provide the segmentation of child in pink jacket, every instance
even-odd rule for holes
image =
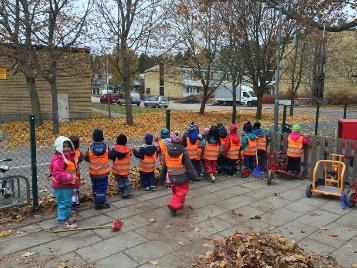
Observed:
[[[60,229],[70,229],[77,228],[77,225],[73,223],[70,217],[72,209],[72,199],[73,189],[80,187],[80,181],[78,178],[78,164],[76,160],[75,155],[74,147],[70,139],[66,137],[60,136],[55,140],[54,145],[56,151],[52,158],[49,170],[52,176],[52,186],[56,198],[57,208],[57,218]]]
[[[288,140],[288,147],[287,151],[288,161],[288,171],[295,174],[300,174],[301,168],[301,159],[303,155],[304,146],[308,144],[309,144],[309,137],[303,135],[301,132],[302,129],[300,125],[294,125],[292,128],[292,133],[289,135]]]

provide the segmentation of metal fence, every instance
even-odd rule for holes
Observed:
[[[203,116],[196,111],[187,111],[155,109],[145,110],[134,115],[134,126],[126,125],[124,116],[120,116],[108,118],[102,114],[93,113],[92,119],[74,119],[61,123],[60,135],[68,136],[75,135],[79,137],[81,141],[80,149],[85,153],[92,140],[92,131],[96,128],[103,128],[106,142],[110,146],[114,146],[117,135],[123,132],[128,138],[128,146],[141,146],[146,131],[152,133],[155,137],[159,136],[160,130],[165,127],[174,130],[184,131],[190,122],[194,122],[202,129],[218,123],[223,123],[228,129],[234,117],[241,132],[244,122],[249,120],[253,123],[255,119],[255,109],[250,107],[238,107],[236,117],[232,116],[232,110],[207,111]],[[27,178],[30,185],[29,189],[23,178],[19,184],[20,193],[9,200],[0,196],[0,210],[10,206],[17,206],[29,201],[35,209],[48,204],[48,200],[54,199],[50,180],[47,175],[51,157],[54,153],[52,143],[59,136],[51,134],[51,122],[47,120],[43,126],[35,127],[34,117],[30,117],[29,121],[5,122],[1,124],[3,136],[8,136],[7,140],[0,143],[2,149],[0,158],[10,158],[14,160],[8,163],[10,170],[5,174],[11,176],[21,176]],[[279,118],[280,125],[284,122],[290,124],[300,123],[304,132],[311,135],[315,135],[315,128],[320,136],[336,137],[337,120],[344,117],[351,118],[357,118],[357,111],[354,107],[332,106],[296,106],[294,116],[289,116],[289,108],[280,107]],[[261,121],[262,127],[273,129],[273,106],[264,106]],[[90,198],[90,183],[87,164],[84,162],[80,164],[83,183],[82,194],[88,193],[86,198]],[[132,156],[132,182],[138,187],[138,174],[135,170],[138,162],[136,158]],[[30,201],[27,195],[30,190],[31,196]],[[114,194],[115,185],[113,182],[112,186]]]

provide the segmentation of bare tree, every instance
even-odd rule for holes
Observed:
[[[191,70],[193,74],[193,79],[197,77],[202,85],[203,96],[200,109],[200,114],[204,114],[206,104],[210,93],[215,91],[222,82],[224,77],[220,64],[220,51],[222,47],[222,42],[221,23],[218,9],[219,3],[216,1],[175,0],[169,10],[172,18],[171,25],[171,34],[172,38],[179,45],[175,48],[185,51],[184,62]]]
[[[111,64],[114,66],[121,77],[125,86],[126,104],[126,120],[128,124],[132,125],[134,121],[132,111],[130,91],[130,84],[132,75],[137,72],[137,68],[132,68],[133,63],[130,54],[135,53],[139,51],[146,52],[147,48],[151,46],[157,31],[164,15],[161,9],[163,2],[162,0],[141,1],[139,0],[96,0],[96,5],[104,21],[101,31],[106,35],[103,49],[108,54],[112,54],[109,58]]]
[[[52,116],[53,126],[52,131],[54,134],[59,133],[59,126],[57,86],[57,81],[59,61],[66,53],[70,52],[73,46],[76,45],[83,32],[83,30],[86,24],[86,20],[92,6],[92,1],[89,0],[82,14],[78,16],[78,7],[74,12],[73,7],[75,0],[48,0],[43,7],[43,11],[40,18],[40,28],[33,32],[36,38],[35,42],[42,45],[42,50],[34,49],[32,53],[35,59],[36,68],[42,77],[49,83],[51,88],[52,110]]]
[[[35,19],[39,15],[40,9],[39,1],[17,0],[0,0],[0,39],[3,44],[0,50],[0,54],[7,57],[12,61],[12,65],[10,68],[15,72],[19,71],[24,74],[30,98],[31,108],[32,112],[35,116],[37,125],[43,124],[43,120],[41,110],[41,106],[39,96],[36,87],[36,78],[38,74],[35,68],[31,51],[33,48],[33,35],[32,31],[36,28]]]

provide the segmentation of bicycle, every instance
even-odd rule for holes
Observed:
[[[0,165],[0,186],[1,184],[0,192],[4,198],[8,198],[12,196],[13,196],[13,188],[8,177],[4,177],[4,175],[8,170],[9,172],[9,167],[6,165]],[[12,159],[2,159],[0,162],[8,162],[12,161]]]

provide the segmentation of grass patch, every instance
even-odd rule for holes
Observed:
[[[164,109],[151,108],[147,108],[140,106],[132,105],[132,110],[134,115],[140,114],[147,113],[157,112]],[[111,112],[120,114],[125,115],[125,106],[123,105],[113,104],[110,106]],[[99,109],[108,112],[108,104],[93,103],[92,106],[92,108]]]

